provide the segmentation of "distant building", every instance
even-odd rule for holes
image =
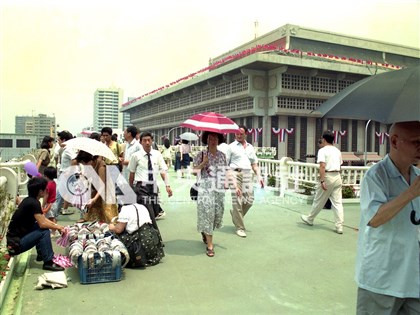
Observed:
[[[97,89],[94,94],[94,114],[93,129],[100,132],[103,127],[110,127],[113,129],[122,129],[123,121],[123,115],[119,111],[123,98],[123,90],[115,87],[104,89]]]
[[[370,75],[420,65],[420,49],[313,29],[287,24],[210,60],[209,66],[170,83],[163,81],[161,87],[124,104],[121,111],[130,113],[132,123],[139,128],[154,133],[158,139],[196,113],[209,111],[221,113],[231,118],[238,124],[245,124],[249,131],[247,141],[261,147],[277,147],[277,159],[285,156],[305,162],[317,152],[317,141],[326,129],[333,130],[337,136],[336,146],[344,152],[349,152],[349,159],[364,151],[366,122],[348,119],[323,119],[315,110],[325,101],[348,86]],[[389,126],[372,121],[367,128],[367,151],[377,153],[370,155],[372,160],[378,160],[388,152],[389,146],[387,139],[383,137],[389,131]],[[185,128],[178,128],[178,134],[189,130]],[[228,134],[228,142],[233,141],[233,135]],[[170,135],[172,142],[175,132]]]
[[[56,126],[56,120],[54,116],[50,117],[45,114],[40,114],[37,116],[15,116],[15,133],[17,134],[36,135],[36,145],[38,148],[44,136],[48,136],[55,137],[56,131],[55,132]]]
[[[14,158],[18,158],[26,154],[31,153],[40,145],[37,142],[37,136],[33,135],[24,134],[20,134],[2,133],[0,136],[0,152],[1,162],[6,162]]]
[[[121,113],[123,114],[123,124],[122,129],[124,130],[127,126],[132,125],[131,120],[131,118],[130,113],[126,112]],[[134,99],[134,97],[129,97],[128,96],[127,101],[130,101]]]

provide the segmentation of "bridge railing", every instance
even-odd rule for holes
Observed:
[[[296,162],[287,157],[283,157],[281,160],[263,159],[259,159],[259,165],[262,177],[264,178],[266,185],[268,182],[270,177],[274,177],[275,182],[274,186],[280,190],[280,196],[284,196],[284,192],[287,190],[292,190],[297,191],[302,186],[306,184],[315,184],[319,182],[319,164],[314,163]],[[360,189],[360,184],[366,171],[371,167],[369,166],[342,166],[341,171],[343,186],[348,186],[352,188],[357,196]]]
[[[5,189],[10,196],[15,199],[17,195],[23,196],[27,195],[27,183],[29,179],[24,169],[24,166],[27,162],[31,162],[35,163],[36,161],[35,157],[29,154],[24,156],[18,161],[11,161],[0,163],[0,185],[5,188]]]

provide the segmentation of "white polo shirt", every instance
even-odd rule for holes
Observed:
[[[230,144],[228,149],[226,153],[226,157],[227,163],[231,169],[246,169],[250,170],[252,164],[259,163],[254,148],[251,144],[246,142],[246,146],[245,147],[239,142],[235,140],[235,141]]]
[[[142,147],[138,141],[134,138],[130,143],[126,142],[124,153],[124,160],[128,160],[129,161],[132,155],[136,152],[142,150]],[[122,172],[124,177],[128,182],[129,174],[128,165],[123,165],[123,169]]]

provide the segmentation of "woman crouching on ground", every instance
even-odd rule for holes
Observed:
[[[122,206],[119,215],[115,219],[116,223],[109,223],[109,231],[116,233],[118,237],[128,250],[130,257],[130,261],[127,265],[127,267],[145,267],[155,265],[164,257],[163,245],[161,242],[159,232],[153,227],[151,218],[148,209],[143,205],[136,203]]]

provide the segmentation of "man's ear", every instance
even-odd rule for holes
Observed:
[[[390,141],[390,145],[392,148],[397,149],[398,136],[396,135],[392,135],[389,140]]]

